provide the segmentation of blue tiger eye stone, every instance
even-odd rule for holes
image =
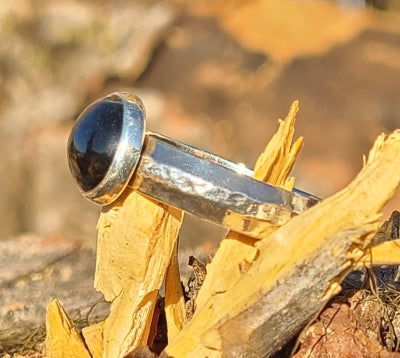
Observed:
[[[113,99],[106,99],[96,102],[85,110],[78,119],[72,131],[69,139],[68,148],[69,154],[68,159],[70,168],[73,176],[83,190],[88,191],[96,187],[105,176],[111,164],[116,153],[122,132],[123,124],[123,105],[122,101]]]

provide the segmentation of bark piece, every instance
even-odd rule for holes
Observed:
[[[147,345],[153,312],[157,299],[159,290],[163,281],[173,253],[182,219],[182,212],[157,203],[127,189],[124,195],[111,205],[104,208],[100,216],[99,223],[98,248],[95,281],[95,287],[103,293],[108,301],[112,301],[110,315],[105,321],[103,334],[104,354],[109,357],[122,357],[138,347]]]
[[[72,322],[58,301],[59,300],[54,300],[48,305],[46,320],[46,357],[51,358],[57,358],[61,357],[66,358],[70,357],[74,358],[78,357],[83,358],[90,358],[91,356],[87,349],[81,337],[74,327]]]
[[[375,237],[371,245],[375,245],[380,243],[397,239],[399,239],[400,213],[400,212],[396,210],[394,211],[393,211],[389,219],[385,222],[383,224],[379,231]]]
[[[257,244],[259,251],[258,255],[243,276],[223,286],[226,290],[217,291],[208,289],[203,294],[203,299],[192,319],[173,343],[166,348],[165,354],[173,357],[226,356],[267,356],[276,352],[290,339],[326,304],[327,300],[340,290],[340,283],[344,276],[364,254],[365,250],[379,229],[379,213],[382,207],[393,194],[400,181],[400,168],[397,164],[400,159],[400,129],[388,136],[382,135],[377,139],[360,173],[346,188],[291,220]]]
[[[206,277],[207,273],[206,265],[204,264],[193,256],[189,257],[188,265],[192,267],[193,271],[189,279],[187,284],[188,288],[186,295],[188,299],[186,303],[186,316],[189,321],[191,319],[196,309],[196,299],[199,291],[203,284]]]

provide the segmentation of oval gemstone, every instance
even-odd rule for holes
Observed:
[[[89,191],[98,185],[105,176],[110,167],[117,150],[121,136],[123,124],[123,102],[114,98],[99,101],[88,107],[79,117],[71,133],[68,146],[69,159],[69,165],[73,176],[83,191]]]

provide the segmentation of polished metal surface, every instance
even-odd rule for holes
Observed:
[[[84,196],[90,200],[102,205],[106,205],[114,201],[125,189],[136,167],[141,154],[145,131],[145,110],[142,102],[139,97],[128,93],[114,93],[95,102],[84,110],[77,120],[71,132],[68,142],[68,161],[71,172],[78,185],[78,187]],[[115,122],[115,125],[121,127],[118,135],[111,136],[112,127],[105,128],[109,122]],[[103,108],[105,104],[115,109]]]
[[[72,174],[84,196],[91,200],[103,205],[110,204],[124,191],[127,185],[132,189],[152,198],[228,228],[252,236],[257,237],[267,224],[281,224],[293,215],[299,214],[317,203],[319,199],[309,194],[296,190],[290,192],[265,183],[252,178],[252,171],[240,165],[197,148],[179,142],[156,133],[145,131],[145,113],[143,105],[138,97],[125,93],[115,93],[89,106],[78,119],[72,131],[68,146],[69,162]],[[106,148],[100,154],[96,152],[95,138],[107,140],[112,149]],[[102,123],[116,122],[111,140],[101,129]],[[108,170],[104,170],[107,164],[95,162],[108,158]],[[119,124],[115,117],[121,121],[122,130],[118,132]],[[96,174],[96,170],[100,171],[94,181],[91,177]],[[78,142],[89,143],[85,146]],[[104,105],[105,110],[99,107]]]

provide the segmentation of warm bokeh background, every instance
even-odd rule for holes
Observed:
[[[148,111],[148,128],[251,166],[277,126],[277,119],[285,116],[293,99],[301,101],[296,133],[305,137],[305,146],[294,171],[298,187],[324,198],[344,187],[361,168],[363,156],[379,133],[400,127],[400,14],[398,1],[379,1],[385,10],[369,9],[360,1],[332,1],[280,0],[224,1],[220,0],[166,1],[2,0],[0,11],[0,144],[0,237],[9,237],[24,231],[47,235],[58,234],[95,245],[96,237],[95,229],[99,208],[80,197],[70,177],[66,162],[66,140],[74,120],[81,110],[93,100],[112,91],[129,90],[142,96]],[[213,228],[189,218],[184,227],[182,245],[194,245],[194,240],[210,240],[217,235]],[[400,200],[397,196],[386,209],[386,213],[400,206]]]

